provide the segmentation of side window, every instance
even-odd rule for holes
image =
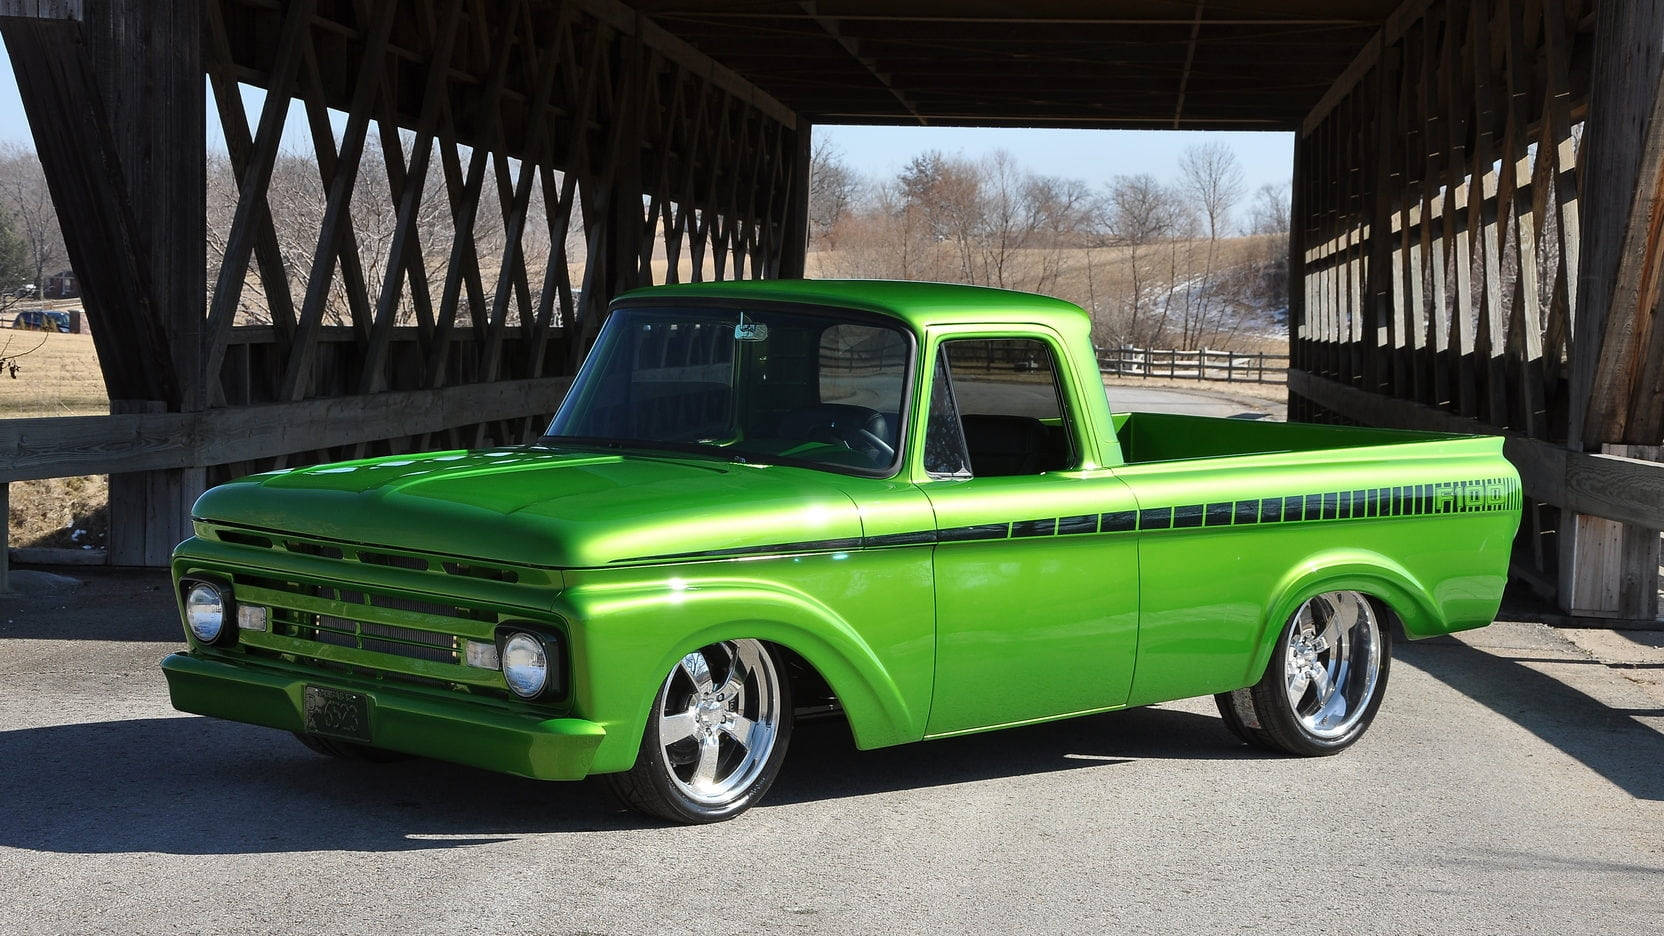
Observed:
[[[972,475],[979,477],[1029,475],[1068,468],[1075,460],[1051,347],[1039,339],[961,339],[944,342],[940,359],[946,365]]]
[[[970,460],[949,376],[947,360],[944,355],[938,355],[930,396],[930,410],[924,442],[924,467],[929,474],[940,477],[970,477],[972,473]]]

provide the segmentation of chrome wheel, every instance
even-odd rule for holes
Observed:
[[[661,689],[659,710],[655,713],[662,763],[672,785],[686,798],[705,806],[723,806],[746,794],[770,762],[785,716],[780,677],[771,654],[756,640],[735,640],[712,645],[685,656],[670,673]]]
[[[1321,594],[1306,601],[1294,615],[1288,634],[1282,683],[1289,707],[1300,725],[1318,739],[1335,739],[1346,735],[1363,718],[1376,694],[1382,667],[1382,632],[1373,607],[1364,596],[1351,590]]]

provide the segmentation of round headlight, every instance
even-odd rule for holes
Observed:
[[[218,590],[209,584],[199,582],[190,586],[185,599],[185,612],[186,622],[191,632],[199,641],[210,644],[219,638],[223,630],[225,617],[223,600]]]
[[[505,680],[510,689],[523,698],[533,698],[542,693],[548,682],[548,657],[542,641],[527,633],[514,633],[504,641],[501,662]]]

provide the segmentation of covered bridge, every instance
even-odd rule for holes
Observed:
[[[169,0],[0,0],[0,26],[64,228],[112,402],[112,416],[0,421],[0,481],[112,472],[112,563],[159,563],[188,529],[187,506],[204,484],[260,466],[453,444],[520,440],[554,408],[611,294],[659,279],[800,276],[805,260],[808,151],[814,127],[837,122],[1294,131],[1290,412],[1297,418],[1505,433],[1531,499],[1515,556],[1517,574],[1569,610],[1651,620],[1657,613],[1658,528],[1664,527],[1664,327],[1656,323],[1664,239],[1664,0],[1032,0]],[[274,219],[294,207],[272,184],[283,141],[298,122],[309,130],[321,215],[304,252],[283,248]],[[207,151],[225,149],[236,184],[231,227],[205,251]],[[352,219],[371,199],[393,219],[383,243],[362,243]],[[422,243],[424,210],[446,219],[443,243]],[[225,139],[205,140],[206,108],[215,108]],[[379,191],[361,185],[367,161],[378,160]],[[238,323],[251,302],[265,323]]]

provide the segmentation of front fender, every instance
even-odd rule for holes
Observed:
[[[627,587],[574,588],[563,596],[561,612],[571,620],[574,710],[606,727],[606,739],[596,753],[593,772],[602,773],[628,769],[635,760],[650,709],[663,679],[685,654],[721,640],[752,638],[777,644],[798,654],[824,678],[843,706],[858,747],[871,748],[920,739],[928,713],[933,645],[928,614],[919,628],[909,625],[905,614],[857,628],[845,615],[799,590],[778,582],[729,576],[701,578],[692,576]]]
[[[1263,675],[1282,629],[1302,603],[1319,594],[1332,591],[1356,591],[1384,602],[1401,621],[1408,636],[1417,638],[1446,633],[1451,629],[1430,591],[1411,573],[1398,563],[1376,552],[1358,549],[1330,551],[1314,555],[1288,573],[1274,588],[1255,643],[1257,648],[1243,684],[1254,684]]]

